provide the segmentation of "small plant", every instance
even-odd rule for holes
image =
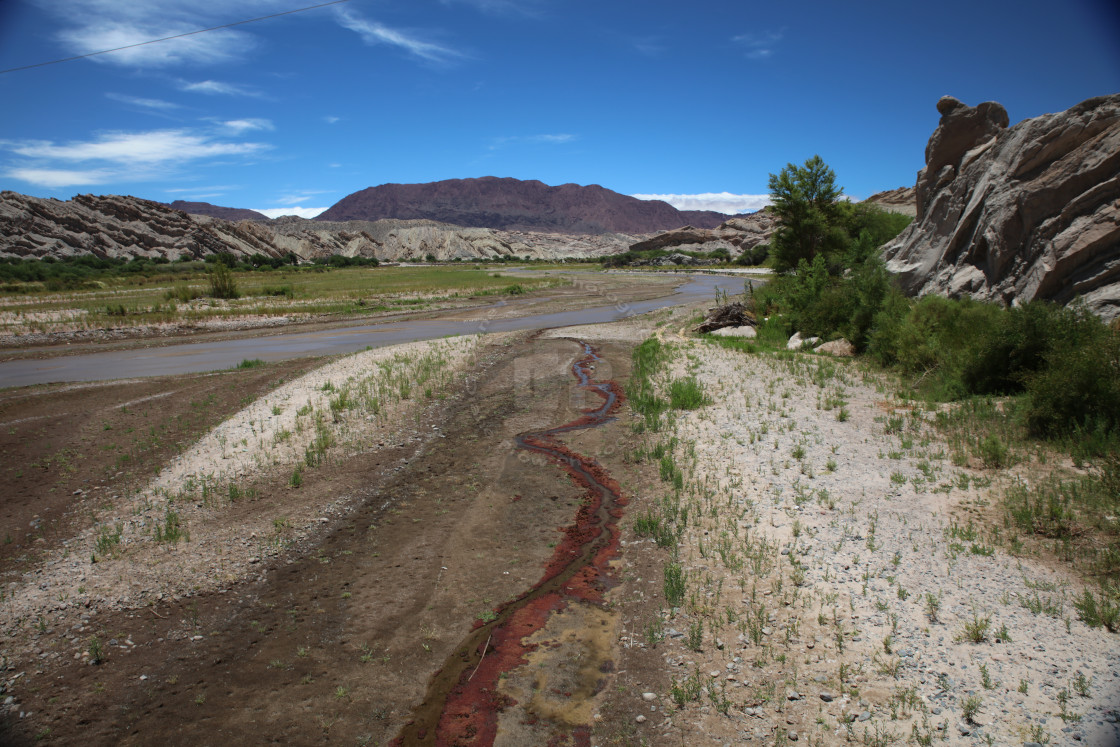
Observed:
[[[165,516],[162,525],[157,523],[154,528],[154,537],[157,542],[164,542],[177,543],[180,539],[189,538],[184,529],[182,529],[180,517],[176,512],[169,508],[165,512]]]
[[[1084,590],[1081,596],[1074,600],[1073,604],[1077,611],[1079,620],[1083,621],[1092,628],[1105,627],[1111,632],[1120,632],[1120,601],[1117,597],[1116,591],[1111,586],[1106,584],[1101,588],[1096,596],[1088,589]]]
[[[698,619],[690,625],[688,632],[688,647],[694,651],[698,652],[702,650],[703,634],[703,619]]]
[[[1074,690],[1080,697],[1089,697],[1092,684],[1092,678],[1087,678],[1082,671],[1078,671],[1077,675],[1073,683]]]
[[[88,650],[90,661],[94,664],[101,664],[104,659],[104,652],[100,641],[97,636],[92,636],[88,645]]]
[[[684,599],[686,588],[686,577],[682,565],[675,562],[670,562],[665,565],[663,573],[664,577],[663,587],[666,600],[670,607],[678,607]]]
[[[1028,680],[1021,678],[1017,689],[1019,693],[1025,694],[1029,694],[1029,684]]]
[[[266,364],[263,360],[258,358],[259,359],[243,359],[235,368],[239,370],[252,369],[265,366]]]
[[[981,675],[981,683],[983,688],[987,690],[992,690],[995,686],[991,678],[990,673],[986,664],[982,663],[979,667]]]
[[[289,486],[293,488],[299,488],[302,484],[302,465],[296,465],[289,480]]]
[[[965,622],[960,638],[974,643],[980,643],[986,641],[991,624],[990,616],[981,617],[974,611],[972,620]]]
[[[962,698],[960,702],[963,717],[969,724],[976,724],[975,719],[982,709],[982,699],[976,695],[969,695]]]

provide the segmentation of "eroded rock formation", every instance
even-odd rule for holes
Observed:
[[[712,229],[698,228],[690,226],[664,232],[629,246],[631,251],[643,251],[659,249],[675,249],[679,251],[696,251],[709,252],[719,249],[726,249],[733,257],[760,244],[768,243],[771,235],[776,228],[776,220],[769,211],[760,211],[755,213],[729,219]]]
[[[268,222],[244,221],[234,222],[175,210],[164,204],[128,196],[79,195],[68,201],[37,198],[6,191],[0,193],[0,257],[65,257],[89,253],[104,257],[161,257],[173,261],[182,257],[202,257],[213,252],[230,252],[238,256],[257,254],[280,257],[290,252],[303,259],[334,255],[375,257],[382,261],[421,260],[430,256],[443,260],[511,256],[556,259],[571,257],[592,257],[621,252],[639,237],[616,234],[578,236],[499,231],[483,228],[462,228],[432,221],[358,221],[335,223],[287,217]]]
[[[1089,99],[1064,112],[1036,117],[1009,127],[1005,109],[992,101],[972,108],[949,96],[937,102],[941,120],[926,148],[926,166],[919,172],[915,188],[917,212],[916,221],[883,249],[888,268],[898,274],[905,291],[915,294],[939,293],[957,297],[966,295],[1009,304],[1045,299],[1065,304],[1080,296],[1093,311],[1109,321],[1120,316],[1120,94]]]

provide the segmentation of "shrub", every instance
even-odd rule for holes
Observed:
[[[240,296],[234,276],[228,265],[222,261],[215,261],[209,273],[209,295],[214,298],[223,299],[234,299]]]

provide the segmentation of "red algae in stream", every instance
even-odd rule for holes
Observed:
[[[518,447],[541,454],[563,469],[586,493],[573,523],[564,529],[563,540],[557,545],[541,579],[528,592],[498,608],[495,622],[477,621],[474,635],[479,636],[489,628],[489,637],[453,654],[445,669],[458,657],[461,664],[477,660],[475,668],[463,668],[456,684],[443,696],[437,724],[410,722],[392,745],[432,744],[450,747],[490,747],[496,738],[500,712],[516,702],[497,691],[501,676],[526,663],[526,655],[537,647],[523,641],[546,626],[552,614],[574,603],[602,604],[606,590],[613,584],[610,563],[618,554],[620,532],[617,522],[626,503],[619,485],[595,459],[577,454],[554,438],[563,433],[599,426],[611,420],[625,398],[616,381],[593,382],[588,372],[598,357],[589,344],[582,343],[585,354],[571,366],[582,388],[604,398],[600,408],[587,410],[578,419],[550,429],[523,434],[517,438]],[[556,734],[549,744],[572,744],[580,747],[591,744],[589,727],[577,727],[569,732]],[[439,707],[439,692],[430,692],[422,708]]]

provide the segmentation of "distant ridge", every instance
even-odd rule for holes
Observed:
[[[479,178],[455,179],[419,184],[386,184],[361,190],[345,197],[314,220],[325,221],[400,219],[427,219],[460,226],[509,230],[574,234],[649,233],[691,225],[698,228],[715,228],[732,216],[712,211],[680,211],[663,201],[642,200],[595,185],[567,184],[552,187],[539,181],[487,176]]]
[[[207,216],[232,221],[247,220],[268,222],[270,218],[259,212],[248,209],[217,206],[206,202],[196,202],[178,200],[166,204],[170,207],[190,214]]]

